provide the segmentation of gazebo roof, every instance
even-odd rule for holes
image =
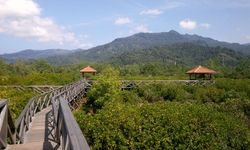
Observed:
[[[96,70],[89,66],[86,67],[81,70],[80,71],[80,72],[85,73],[91,73],[98,72]]]
[[[202,66],[198,66],[198,67],[192,69],[186,72],[188,74],[197,74],[201,73],[210,74],[215,74],[216,72],[216,71],[206,68]]]

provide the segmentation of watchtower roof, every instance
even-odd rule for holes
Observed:
[[[200,65],[199,66],[192,69],[186,72],[188,74],[213,74],[218,73],[216,71],[209,69]]]
[[[89,66],[86,67],[80,70],[80,72],[85,73],[93,73],[98,72],[96,70]]]

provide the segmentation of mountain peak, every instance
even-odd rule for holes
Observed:
[[[180,32],[179,34],[178,32],[174,30],[170,30],[168,33],[174,34],[178,34],[179,36]]]

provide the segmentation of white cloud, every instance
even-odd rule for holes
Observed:
[[[68,43],[76,47],[86,48],[92,45],[84,41],[84,39],[76,37],[75,34],[66,30],[65,27],[58,25],[53,19],[46,17],[41,17],[41,8],[32,0],[0,0],[0,32],[16,36],[30,39],[34,39],[40,42],[55,42],[61,44]]]
[[[150,32],[150,31],[147,26],[142,24],[143,25],[138,25],[132,28],[129,32],[131,34],[133,34],[143,32],[143,33]]]
[[[192,20],[187,19],[185,20],[180,21],[179,26],[180,24],[180,28],[181,27],[184,29],[192,30],[196,28],[197,28],[197,22],[196,21],[192,21]]]
[[[23,16],[23,17],[27,16],[40,15],[41,11],[41,9],[36,3],[31,0],[0,0],[0,18],[7,17],[15,17],[19,16],[19,17]]]
[[[155,16],[159,15],[163,13],[161,10],[157,9],[146,9],[148,10],[144,10],[140,12],[140,15],[150,15]]]
[[[180,21],[179,24],[181,28],[189,30],[193,30],[197,28],[202,28],[209,29],[211,26],[211,24],[207,23],[199,23],[193,20],[187,19]]]
[[[136,26],[135,31],[138,32],[149,32],[149,28],[148,30],[147,26],[143,25],[138,25],[140,26]]]
[[[140,12],[140,15],[142,15],[157,16],[163,14],[164,12],[165,11],[176,8],[183,6],[184,6],[184,3],[182,2],[171,1],[167,1],[159,7],[157,8],[145,9]]]
[[[127,17],[120,17],[116,19],[114,23],[116,25],[122,25],[126,24],[131,23],[131,20]]]

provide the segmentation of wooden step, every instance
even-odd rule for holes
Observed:
[[[32,122],[31,123],[30,127],[26,134],[24,138],[24,144],[34,142],[43,142],[43,141],[47,142],[49,134],[48,121],[49,113],[51,109],[51,107],[47,107],[49,108],[46,108],[40,112],[39,112],[36,114],[35,115]]]

